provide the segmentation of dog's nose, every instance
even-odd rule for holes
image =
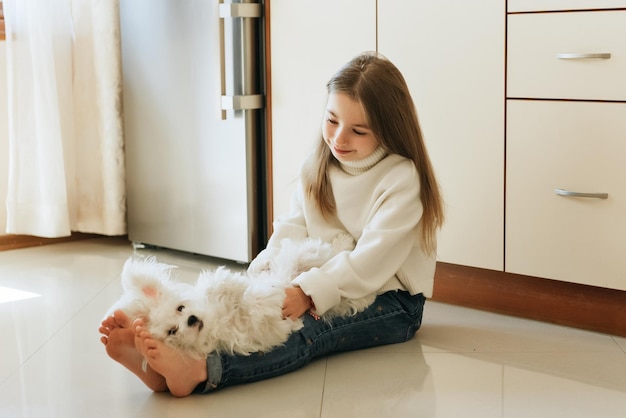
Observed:
[[[197,316],[193,315],[191,315],[188,319],[188,321],[187,322],[189,327],[192,327],[197,324],[199,320]]]

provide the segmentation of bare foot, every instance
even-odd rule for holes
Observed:
[[[178,350],[167,345],[160,341],[153,339],[141,320],[136,320],[133,324],[135,331],[135,342],[138,352],[142,354],[147,359],[149,367],[164,377],[168,388],[172,395],[178,397],[182,397],[190,395],[199,383],[207,380],[206,360],[190,357],[185,355]]]
[[[121,364],[137,376],[153,391],[160,392],[168,390],[164,377],[148,367],[145,372],[142,368],[143,356],[135,347],[135,333],[131,327],[130,320],[123,312],[118,310],[111,316],[105,319],[102,323],[99,332],[103,334],[100,340],[105,346],[107,354],[114,360]]]

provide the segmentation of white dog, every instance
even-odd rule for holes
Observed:
[[[152,257],[142,260],[128,259],[122,273],[123,295],[109,310],[107,317],[120,308],[132,319],[142,317],[147,321],[146,326],[155,338],[195,356],[204,357],[213,352],[246,354],[268,351],[285,342],[291,333],[303,326],[302,320],[284,319],[282,313],[285,291],[292,279],[302,272],[314,267],[319,267],[339,252],[353,249],[354,242],[349,235],[340,235],[330,243],[324,243],[320,240],[308,239],[297,241],[287,239],[281,240],[281,249],[268,262],[266,267],[257,273],[245,273],[233,272],[225,267],[201,273],[195,285],[176,282],[169,278],[172,266],[159,263]],[[353,315],[363,310],[373,303],[375,294],[362,299],[344,301],[324,315],[323,320],[334,316]]]

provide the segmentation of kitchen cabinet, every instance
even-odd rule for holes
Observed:
[[[392,0],[326,2],[311,4],[273,0],[272,5],[272,74],[274,145],[274,214],[286,211],[300,163],[318,137],[325,96],[325,82],[342,63],[363,50],[376,49],[400,68],[411,90],[430,155],[445,197],[447,221],[439,236],[439,262],[616,289],[626,289],[625,266],[618,251],[626,247],[626,222],[622,219],[626,209],[626,192],[621,184],[626,174],[620,159],[625,155],[626,109],[625,52],[626,1],[556,0],[549,2],[530,0],[512,0],[508,2],[447,0],[441,2]],[[555,189],[578,192],[608,193],[608,199],[573,197],[555,193]],[[568,59],[579,53],[600,53],[600,58]],[[290,48],[292,41],[302,47]],[[324,13],[332,5],[333,13]]]
[[[626,165],[623,160],[626,155],[626,103],[600,103],[580,101],[546,101],[510,100],[507,107],[507,216],[506,266],[508,272],[625,290],[626,258],[622,255],[626,244],[626,184]],[[561,190],[587,194],[586,197],[569,196]]]
[[[623,0],[552,0],[548,1],[544,0],[508,0],[508,13],[527,12],[536,13],[534,12],[557,11],[584,10],[593,10],[619,8],[624,8],[626,4]]]
[[[507,98],[590,100],[621,101],[626,100],[626,46],[624,42],[626,35],[626,11],[596,11],[592,12],[575,12],[516,14],[508,16],[508,55]]]
[[[405,76],[417,108],[418,115],[430,155],[444,195],[447,219],[438,239],[438,259],[445,262],[502,271],[504,252],[504,98],[505,2],[494,0],[465,1],[461,0],[430,1],[380,0],[378,4],[378,50],[398,66]]]
[[[270,4],[271,46],[272,132],[273,201],[274,218],[288,212],[291,195],[295,189],[300,166],[321,135],[321,127],[326,101],[326,84],[335,71],[352,57],[365,50],[376,50],[376,0],[320,0],[309,2],[286,0],[272,0]]]
[[[615,289],[626,290],[626,260],[622,254],[626,244],[626,166],[623,161],[626,154],[626,61],[626,46],[622,41],[626,35],[626,10],[570,11],[548,13],[517,13],[508,15],[506,222],[505,265],[508,272]],[[571,1],[572,5],[582,6],[587,3]],[[517,9],[517,2],[508,3]]]
[[[464,1],[440,1],[368,0],[301,2],[273,0],[271,4],[272,97],[274,214],[279,215],[287,210],[300,164],[319,135],[323,108],[326,95],[325,84],[336,69],[351,57],[363,51],[377,49],[395,63],[404,74],[414,99],[432,161],[444,193],[447,221],[439,236],[438,251],[440,261],[499,270],[503,270],[504,218],[504,3],[496,0]]]

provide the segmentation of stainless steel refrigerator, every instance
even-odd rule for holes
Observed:
[[[265,89],[264,25],[262,4],[249,2],[223,4],[217,0],[120,0],[123,89],[123,105],[127,186],[128,238],[135,243],[168,248],[246,263],[254,257],[267,240],[266,166],[264,93]]]

